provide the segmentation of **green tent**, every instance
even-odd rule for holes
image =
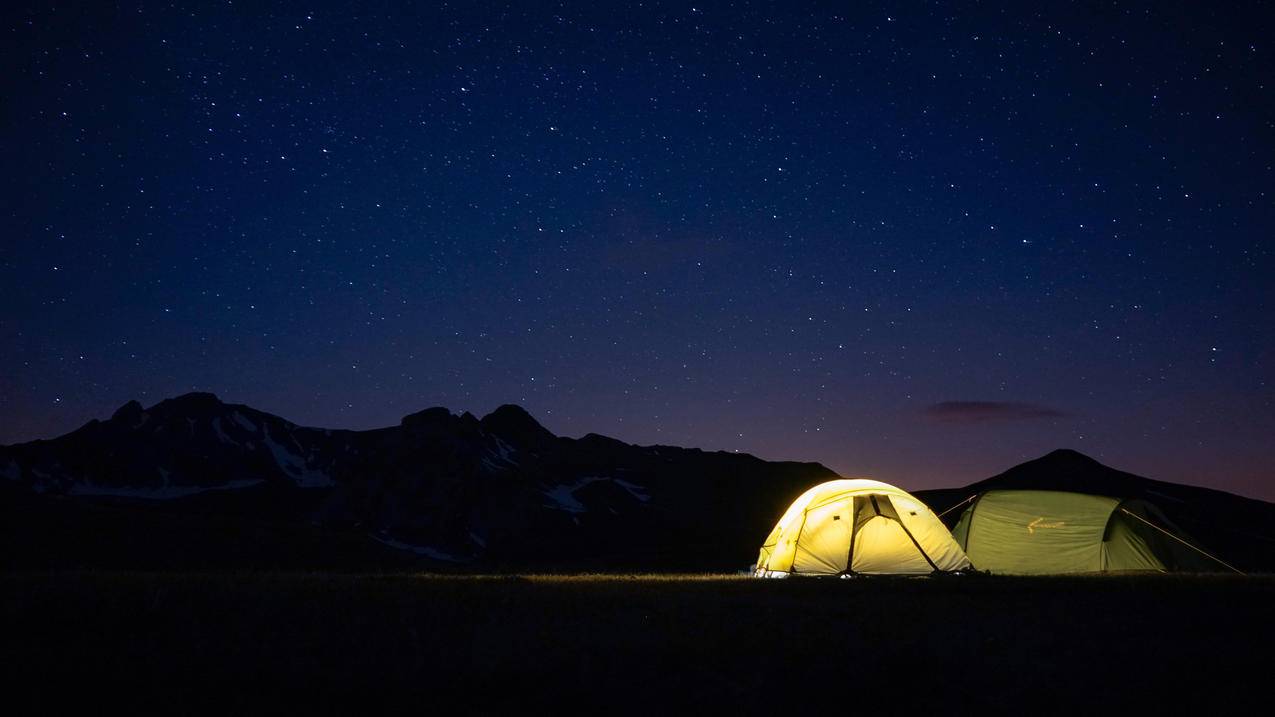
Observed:
[[[963,548],[976,569],[999,574],[1045,574],[1126,571],[1217,571],[1221,563],[1194,546],[1151,504],[1140,500],[1058,491],[1030,490],[991,490],[973,498],[952,532],[957,542]]]

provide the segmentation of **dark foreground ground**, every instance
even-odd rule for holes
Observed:
[[[710,714],[845,713],[987,712],[1025,714],[1137,712],[1269,713],[1275,578],[1142,576],[1029,579],[987,578],[760,581],[735,577],[435,577],[419,575],[62,573],[0,575],[0,661],[6,714],[57,713],[73,705],[93,705],[93,712],[344,714],[379,713],[675,713],[696,709]]]

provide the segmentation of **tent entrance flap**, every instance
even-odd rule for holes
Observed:
[[[892,525],[888,528],[882,526],[883,531],[901,531],[930,568],[935,571],[939,569],[900,517],[890,497],[884,494],[868,494],[855,496],[853,500],[853,513],[854,517],[846,563],[845,573],[854,574],[856,539],[873,520],[891,521]]]

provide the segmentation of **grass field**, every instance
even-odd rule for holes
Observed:
[[[771,713],[792,702],[812,711],[831,709],[913,714],[925,711],[1051,714],[1080,710],[1101,713],[1122,706],[1175,713],[1192,706],[1216,714],[1268,703],[1275,578],[1146,576],[1013,579],[976,576],[959,578],[761,581],[733,576],[580,576],[466,577],[416,575],[92,573],[0,574],[0,662],[10,714],[52,713],[82,702],[151,712],[298,713],[546,712],[634,713],[697,710],[743,714]]]

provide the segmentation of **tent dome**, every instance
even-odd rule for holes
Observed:
[[[885,483],[868,479],[839,479],[816,485],[797,498],[779,520],[764,542],[758,558],[755,575],[766,577],[779,577],[794,574],[829,575],[862,574],[927,574],[938,571],[952,571],[970,567],[970,562],[947,529],[925,504],[905,491]]]

